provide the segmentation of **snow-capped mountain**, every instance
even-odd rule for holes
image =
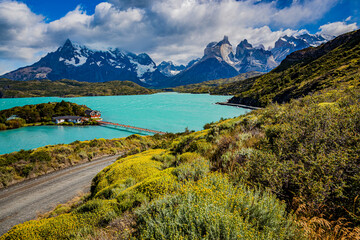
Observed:
[[[138,55],[117,49],[110,49],[106,51],[96,51],[80,45],[74,44],[68,39],[64,45],[58,48],[57,51],[49,53],[44,57],[34,64],[11,72],[4,75],[3,77],[15,80],[23,80],[44,79],[57,80],[66,78],[80,81],[95,82],[101,82],[113,80],[129,80],[145,86],[154,85],[161,85],[167,78],[158,70],[156,65],[150,57],[144,53]]]
[[[154,62],[146,53],[136,54],[118,49],[110,49],[106,51],[100,51],[92,50],[84,46],[74,44],[69,40],[54,52],[49,53],[37,62],[32,65],[21,68],[1,76],[9,79],[27,81],[25,80],[44,79],[57,80],[66,78],[80,81],[95,82],[102,82],[114,80],[130,80],[143,86],[162,87],[176,86],[223,78],[227,78],[251,71],[268,72],[280,64],[283,59],[292,52],[312,46],[317,46],[332,38],[331,37],[316,35],[305,34],[298,36],[283,36],[276,41],[274,48],[267,50],[262,45],[254,47],[245,39],[236,46],[235,52],[227,36],[224,36],[223,40],[209,43],[204,50],[203,58],[190,61],[186,66],[183,65],[177,66],[171,62],[162,62],[158,67]]]
[[[204,81],[222,78],[226,78],[235,76],[240,73],[234,68],[235,64],[234,54],[232,50],[232,46],[228,40],[226,35],[223,40],[219,42],[212,42],[208,44],[204,51],[204,56],[199,60],[195,62],[190,66],[175,76],[170,79],[167,83],[168,86],[176,86],[202,82]]]
[[[276,67],[279,64],[275,60],[271,52],[264,49],[263,45],[255,49],[246,39],[240,42],[236,48],[236,52],[235,56],[236,60],[235,69],[240,73],[244,73],[252,71],[266,72]]]
[[[303,35],[297,36],[284,36],[280,38],[275,42],[275,46],[271,51],[274,56],[274,58],[280,65],[280,62],[286,58],[286,56],[295,51],[296,51],[309,47],[315,47],[320,45],[330,39],[333,39],[330,37],[325,37],[321,35],[301,34]]]
[[[179,73],[186,68],[184,65],[176,65],[171,61],[164,61],[160,63],[157,68],[158,68],[159,71],[166,76],[168,76],[170,77],[175,75]]]
[[[169,86],[186,85],[184,84],[198,83],[204,81],[222,78],[227,78],[235,76],[241,73],[251,72],[249,71],[267,72],[273,69],[279,65],[283,59],[291,53],[298,50],[313,46],[317,46],[332,38],[319,35],[304,34],[299,36],[284,36],[278,39],[275,44],[275,47],[270,50],[265,50],[265,46],[261,45],[254,47],[245,39],[238,44],[235,51],[234,50],[226,35],[220,42],[212,42],[207,45],[204,51],[204,56],[194,64],[186,68],[181,72],[170,79],[167,83]]]

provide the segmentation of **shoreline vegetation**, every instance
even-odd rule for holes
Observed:
[[[218,102],[215,104],[222,105],[236,107],[243,108],[251,110],[257,110],[262,108],[258,107],[257,107],[246,105],[234,103],[224,102]]]
[[[57,81],[44,80],[18,81],[2,78],[0,81],[0,98],[13,98],[36,97],[71,97],[94,96],[132,95],[152,94],[159,92],[158,90],[150,89],[141,86],[135,83],[128,81],[120,81],[98,82],[94,83],[90,82],[81,82],[73,80],[69,80],[65,79]]]
[[[78,141],[68,144],[64,144],[50,145],[31,150],[22,150],[7,154],[0,155],[0,189],[13,185],[20,182],[38,177],[55,171],[80,164],[85,162],[92,161],[96,158],[119,154],[134,154],[142,151],[163,141],[164,140],[159,140],[157,135],[151,136],[146,136],[132,135],[128,137],[108,140],[109,139],[96,139],[88,141]]]
[[[22,127],[32,126],[49,125],[64,125],[68,126],[81,125],[98,125],[98,123],[90,118],[87,118],[88,120],[81,123],[63,122],[58,124],[54,123],[52,118],[58,116],[74,116],[85,117],[85,111],[90,109],[87,106],[69,102],[61,101],[62,102],[44,103],[31,105],[27,105],[20,107],[14,107],[9,109],[1,110],[0,113],[0,131],[5,130],[14,129]]]

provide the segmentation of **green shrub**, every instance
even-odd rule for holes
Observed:
[[[47,151],[39,150],[41,151],[36,151],[31,154],[30,157],[30,162],[47,162],[51,161],[51,157],[49,153]]]
[[[27,177],[33,169],[34,168],[33,164],[26,164],[26,165],[22,167],[20,175],[23,177]]]
[[[210,164],[207,160],[199,158],[195,161],[182,163],[174,170],[174,175],[177,176],[178,180],[181,181],[190,181],[188,180],[196,181],[204,177],[210,170]]]
[[[141,239],[300,239],[301,237],[291,215],[286,214],[285,205],[281,203],[272,195],[266,192],[262,193],[259,190],[253,191],[242,185],[237,188],[232,185],[225,176],[218,174],[212,174],[194,183],[190,182],[184,185],[178,194],[160,197],[162,198],[142,207],[136,211],[138,227],[137,237]]]
[[[0,123],[0,130],[6,130],[7,128],[7,127],[4,123]]]
[[[11,129],[23,127],[26,123],[27,122],[23,119],[19,118],[17,119],[13,119],[5,122],[5,123],[8,127],[9,128]]]

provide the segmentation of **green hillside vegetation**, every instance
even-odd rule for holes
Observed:
[[[57,116],[85,116],[85,110],[90,109],[84,105],[77,105],[79,104],[63,101],[60,102],[52,103],[46,103],[31,105],[27,105],[20,107],[16,107],[0,111],[0,130],[12,129],[27,126],[43,124],[50,125],[54,124],[52,121],[52,117]],[[13,115],[18,117],[14,119],[6,120]]]
[[[195,84],[191,84],[172,88],[173,91],[184,93],[207,93],[214,94],[233,95],[231,86],[234,83],[238,84],[240,81],[242,89],[246,89],[250,88],[249,83],[253,83],[254,79],[263,73],[253,71],[255,72],[250,72],[241,74],[237,76],[230,78],[220,79],[208,81],[203,82]]]
[[[147,145],[147,151],[121,158],[98,174],[93,181],[90,196],[81,203],[70,207],[59,206],[49,217],[24,223],[15,227],[2,237],[2,239],[126,239],[132,237],[138,239],[355,239],[359,238],[360,208],[360,164],[358,159],[360,146],[360,89],[358,80],[340,90],[327,89],[318,94],[310,96],[281,105],[273,104],[263,109],[251,112],[244,116],[206,125],[206,130],[166,138],[159,144]]]
[[[44,97],[51,96],[66,97],[89,96],[101,96],[124,95],[152,94],[158,92],[155,90],[149,89],[142,87],[135,83],[128,81],[114,81],[94,83],[86,82],[80,82],[73,80],[67,80],[67,79],[56,81],[44,80],[22,81],[17,81],[6,79],[0,79],[0,98],[10,98],[33,97]]]

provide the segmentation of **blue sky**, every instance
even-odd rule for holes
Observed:
[[[360,26],[359,12],[360,8],[360,1],[356,0],[180,0],[111,0],[107,1],[89,0],[0,0],[0,30],[2,34],[0,38],[0,74],[22,66],[31,64],[48,52],[56,50],[67,38],[95,49],[105,49],[111,47],[116,47],[137,53],[146,52],[158,63],[164,60],[171,60],[177,63],[185,63],[190,60],[202,56],[203,50],[207,43],[221,40],[224,35],[228,35],[230,40],[234,47],[245,38],[254,45],[262,44],[270,48],[278,38],[284,35],[294,35],[306,32],[331,35],[337,35],[356,29]]]
[[[93,14],[96,6],[100,3],[105,1],[97,0],[23,0],[22,2],[26,4],[34,13],[43,15],[45,17],[45,21],[50,22],[61,18],[65,16],[68,12],[74,10],[80,4],[88,14]]]

